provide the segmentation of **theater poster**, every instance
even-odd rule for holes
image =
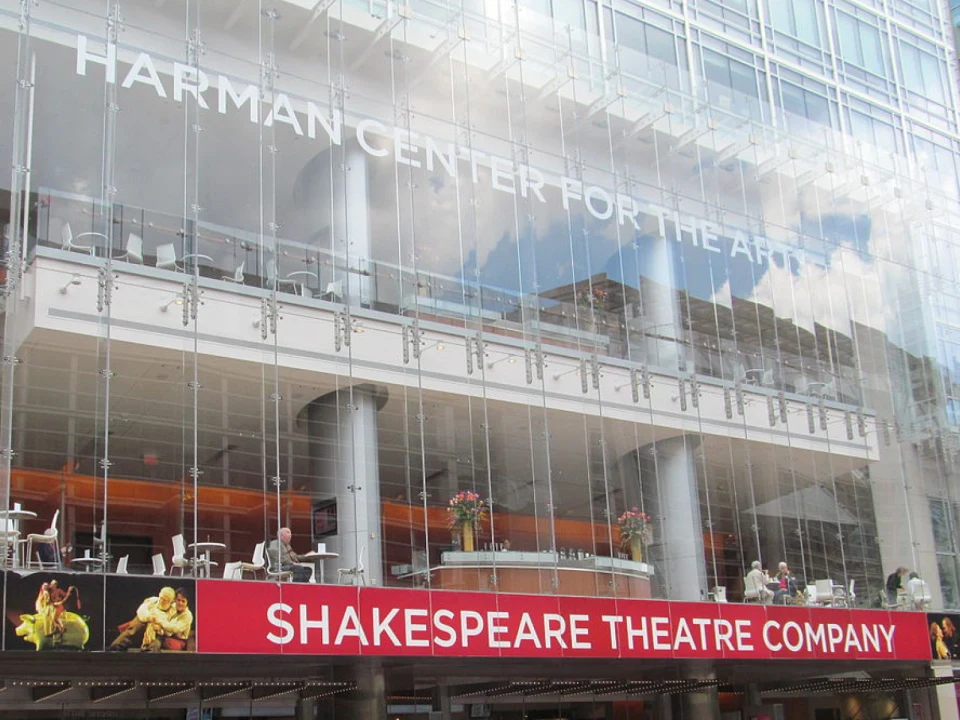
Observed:
[[[73,573],[54,571],[15,571],[6,573],[6,595],[4,633],[4,647],[6,651],[56,652],[98,651],[103,649],[103,576],[98,574]]]
[[[935,660],[955,660],[960,659],[960,614],[952,613],[927,613],[931,654],[931,658]]]
[[[105,650],[112,652],[194,652],[196,647],[196,593],[194,580],[180,577],[111,575],[107,577],[104,626]]]

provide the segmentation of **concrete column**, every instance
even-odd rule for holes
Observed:
[[[338,262],[347,266],[351,271],[338,268],[334,278],[342,281],[346,298],[354,305],[369,305],[371,301],[371,276],[365,273],[372,256],[371,232],[368,211],[370,206],[368,188],[367,156],[355,141],[349,141],[344,148],[345,163],[342,174],[334,167],[334,249],[338,256]]]
[[[386,720],[386,699],[383,669],[379,661],[359,661],[356,665],[342,666],[334,668],[334,679],[338,681],[349,682],[354,686],[353,690],[317,701],[315,715],[318,720]],[[297,720],[308,720],[299,716]]]
[[[657,497],[655,519],[655,542],[658,546],[656,573],[670,600],[697,601],[705,599],[707,590],[702,527],[696,481],[695,462],[695,449],[699,441],[697,437],[687,435],[656,442],[646,450],[656,460],[645,464],[650,469],[656,468],[656,478],[647,477],[644,481],[644,493],[647,498],[652,491]]]
[[[937,707],[937,720],[960,720],[960,712],[958,712],[958,703],[956,691],[954,684],[950,683],[935,686],[935,700]],[[953,668],[948,662],[944,664],[932,666],[931,673],[934,677],[953,677]]]
[[[371,385],[357,385],[319,398],[308,404],[300,413],[301,422],[305,419],[310,442],[309,449],[313,490],[321,496],[337,499],[337,535],[323,539],[328,550],[339,554],[339,559],[326,562],[324,570],[328,580],[335,582],[337,567],[354,568],[359,562],[364,567],[366,584],[382,585],[382,552],[380,532],[380,498],[378,468],[377,412],[386,401],[386,392]]]
[[[653,366],[674,370],[679,369],[683,358],[683,346],[676,341],[683,335],[674,266],[674,258],[679,246],[675,241],[664,237],[648,236],[642,243],[640,249],[639,267],[641,276],[641,296],[643,307],[642,327],[649,337],[646,344],[648,363]]]

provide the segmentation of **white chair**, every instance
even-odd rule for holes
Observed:
[[[101,233],[86,232],[75,237],[69,222],[64,222],[61,227],[62,250],[81,252],[93,256],[96,249],[92,246],[77,244],[74,242],[77,238],[87,236],[97,236],[102,237]]]
[[[713,602],[720,603],[727,603],[726,586],[717,586],[707,595]]]
[[[182,534],[178,534],[172,537],[173,551],[171,573],[172,576],[175,569],[179,569],[182,577],[184,574],[184,570],[188,569],[192,571],[193,567],[198,561],[187,557],[185,541]],[[218,563],[210,561],[209,566],[216,566]]]
[[[245,279],[244,278],[245,260],[236,269],[232,276],[227,275],[221,276],[221,280],[240,284],[244,284]]]
[[[166,575],[166,567],[163,555],[161,554],[156,554],[152,556],[152,560],[153,576],[162,576]]]
[[[752,583],[749,577],[744,577],[744,602],[760,602],[760,596],[759,587],[755,587],[755,583]]]
[[[806,605],[811,606],[818,605],[817,598],[817,586],[809,584],[805,586],[805,597]]]
[[[0,541],[6,544],[8,560],[12,558],[15,567],[18,563],[18,551],[20,532],[17,528],[17,521],[9,519],[0,519]]]
[[[816,604],[828,606],[833,604],[835,598],[833,581],[829,579],[815,580],[815,592]]]
[[[268,579],[283,581],[287,581],[291,579],[293,575],[292,571],[287,570],[273,569],[273,563],[272,554],[268,552],[265,553],[267,562],[265,572]]]
[[[265,548],[265,542],[261,542],[256,545],[250,562],[239,562],[239,576],[242,580],[245,572],[252,572],[255,580],[258,572],[263,571],[266,573]]]
[[[303,295],[302,287],[300,283],[290,278],[279,278],[278,275],[276,261],[272,258],[268,258],[265,263],[267,288],[271,288],[276,282],[278,292],[286,292],[298,295]]]
[[[126,261],[132,263],[139,264],[143,264],[143,242],[141,237],[131,232],[128,236],[127,241],[122,254],[115,257],[112,259]]]
[[[773,370],[765,370],[762,375],[760,381],[760,385],[764,387],[774,387],[774,374]]]
[[[59,569],[61,568],[61,557],[57,527],[59,515],[59,508],[54,515],[50,526],[41,534],[32,533],[27,535],[26,554],[28,568],[34,563],[33,545],[51,545],[55,554],[55,559],[51,565]],[[36,559],[37,567],[42,568],[46,565],[40,559],[38,554]]]
[[[117,574],[128,574],[128,569],[129,555],[125,555],[119,559],[116,571]]]
[[[343,283],[341,279],[327,284],[325,292],[321,295],[321,299],[324,300],[338,302],[342,302],[343,296]]]
[[[352,568],[338,568],[338,585],[343,583],[344,576],[350,578],[350,584],[356,584],[365,585],[365,571],[363,561],[363,557],[367,546],[362,546],[357,556],[357,566]]]
[[[156,248],[156,268],[177,271],[183,271],[183,268],[177,262],[177,257],[175,245],[171,242],[166,244],[160,245]]]
[[[242,563],[241,561],[235,561],[231,562],[226,562],[224,565],[223,576],[222,574],[223,579],[228,579],[233,580],[238,579],[239,574]]]

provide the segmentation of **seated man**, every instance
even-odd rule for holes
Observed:
[[[139,607],[134,618],[121,626],[121,633],[109,646],[109,650],[125,650],[139,638],[142,650],[159,650],[161,645],[157,636],[163,634],[162,624],[166,622],[175,611],[174,604],[176,593],[172,587],[163,587],[156,597],[145,598]]]
[[[268,547],[268,558],[272,572],[291,572],[295,582],[309,582],[312,575],[311,568],[298,564],[301,558],[292,550],[290,544],[292,533],[290,529],[285,527],[280,529],[278,536],[271,541]]]
[[[756,591],[758,599],[762,604],[767,604],[773,600],[774,595],[773,591],[766,587],[766,584],[768,576],[763,572],[760,561],[753,561],[751,564],[751,569],[746,576],[746,590],[751,591]]]

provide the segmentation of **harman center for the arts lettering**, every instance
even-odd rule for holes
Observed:
[[[367,154],[375,158],[391,155],[397,164],[456,176],[461,162],[467,164],[474,184],[480,181],[480,167],[486,168],[493,190],[546,204],[545,187],[558,188],[565,212],[578,204],[597,220],[614,220],[628,232],[656,226],[660,237],[687,243],[711,253],[728,253],[730,257],[762,265],[778,258],[786,265],[801,269],[806,261],[802,250],[760,235],[715,223],[568,176],[549,176],[542,170],[492,154],[426,136],[370,118],[358,118],[352,121],[357,144]],[[294,134],[314,139],[322,133],[332,145],[343,145],[345,121],[340,111],[308,100],[299,111],[286,93],[274,92],[271,102],[263,99],[260,87],[250,84],[238,87],[224,74],[211,75],[195,67],[175,62],[161,65],[171,87],[165,85],[151,55],[140,52],[121,79],[118,73],[117,45],[107,43],[104,55],[91,50],[87,36],[77,35],[76,73],[85,76],[94,64],[104,67],[105,81],[128,89],[136,84],[151,86],[159,97],[182,102],[189,93],[201,109],[208,110],[215,106],[218,113],[247,112],[251,123],[261,123],[268,128],[286,124]]]

